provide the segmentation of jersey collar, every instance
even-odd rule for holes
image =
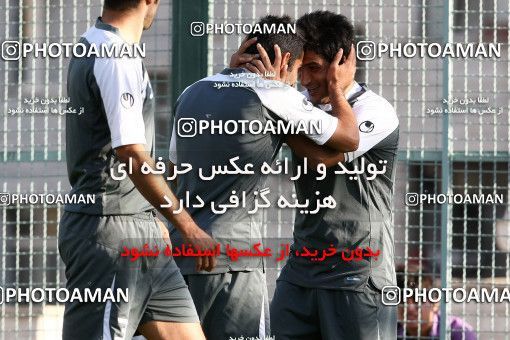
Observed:
[[[120,34],[119,29],[115,27],[103,22],[101,18],[102,17],[98,17],[96,21],[95,26],[96,28],[114,33],[120,37]]]
[[[354,80],[352,88],[349,90],[345,97],[348,101],[351,97],[362,89],[360,85],[355,81]]]

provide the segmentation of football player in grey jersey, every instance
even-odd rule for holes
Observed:
[[[60,222],[59,237],[59,251],[65,265],[68,289],[113,290],[121,289],[129,293],[127,301],[89,302],[66,302],[63,327],[63,339],[129,339],[137,330],[149,339],[204,339],[195,308],[185,282],[173,258],[165,256],[143,258],[131,263],[121,256],[125,247],[142,249],[146,244],[164,249],[168,240],[168,231],[165,225],[155,217],[155,208],[175,225],[187,241],[197,247],[212,248],[215,244],[211,237],[196,225],[188,213],[173,214],[179,203],[161,175],[144,176],[141,171],[142,163],[154,167],[154,96],[147,72],[140,57],[98,56],[91,53],[84,57],[71,59],[68,71],[67,88],[71,107],[84,109],[83,114],[66,116],[66,156],[68,175],[73,194],[95,194],[95,204],[67,204]],[[80,42],[90,49],[116,45],[135,45],[139,43],[143,31],[151,26],[159,4],[159,0],[105,0],[102,17],[81,36]],[[197,267],[204,270],[212,270],[215,260],[211,257],[197,258]],[[120,169],[121,162],[131,164],[132,172],[119,177],[113,169]],[[172,200],[173,207],[161,208],[166,196]]]
[[[385,285],[396,285],[394,262],[394,245],[392,211],[393,188],[399,133],[399,122],[391,103],[354,80],[354,71],[342,92],[356,115],[359,132],[359,147],[354,151],[340,151],[313,143],[302,136],[287,136],[286,141],[293,151],[294,166],[302,165],[305,156],[312,169],[307,175],[302,175],[295,183],[297,197],[301,202],[308,198],[315,203],[318,192],[321,199],[330,195],[338,202],[335,208],[320,208],[316,214],[302,214],[297,210],[294,227],[294,239],[290,256],[277,281],[277,287],[271,305],[272,330],[277,339],[396,339],[396,311],[394,307],[382,305],[381,290]],[[304,34],[305,52],[300,72],[301,85],[305,88],[304,94],[316,106],[326,111],[330,110],[332,96],[328,84],[327,71],[333,62],[336,51],[341,47],[350,56],[354,54],[354,28],[345,16],[325,11],[318,11],[304,15],[296,22]],[[322,261],[312,261],[298,254],[305,247],[312,251],[328,251],[335,250],[336,256],[327,257]],[[264,73],[271,67],[270,63],[250,62],[257,72]],[[317,166],[327,167],[325,177],[320,181]],[[354,261],[351,255],[358,250],[360,255]],[[308,210],[316,210],[313,204]],[[336,145],[341,149],[346,145]]]
[[[179,127],[182,121],[194,120],[198,123],[243,120],[251,123],[284,122],[308,122],[314,120],[322,121],[322,130],[318,133],[310,131],[303,137],[318,145],[328,145],[341,151],[354,151],[357,146],[359,135],[354,114],[342,91],[351,81],[343,76],[353,61],[344,65],[337,65],[342,56],[341,52],[335,52],[336,63],[332,63],[327,72],[331,96],[331,115],[315,107],[292,86],[296,83],[302,56],[303,41],[297,34],[281,33],[270,33],[256,37],[260,46],[271,50],[270,55],[263,53],[260,58],[270,64],[274,63],[275,72],[285,74],[277,84],[258,78],[259,82],[247,82],[245,86],[237,86],[244,79],[254,79],[255,75],[246,68],[228,68],[217,74],[203,79],[191,85],[181,94],[175,106],[175,119],[169,153],[171,162],[179,166],[183,163],[192,164],[194,171],[177,176],[177,194],[179,198],[200,196],[204,203],[189,210],[198,224],[224,245],[233,245],[237,248],[247,249],[262,241],[264,217],[261,211],[248,213],[253,208],[255,193],[264,188],[267,176],[259,170],[248,176],[239,174],[219,175],[205,181],[195,169],[204,169],[208,174],[212,166],[230,164],[229,160],[236,159],[236,164],[243,169],[250,166],[255,170],[260,169],[263,162],[271,164],[277,154],[284,136],[273,133],[213,133],[207,130],[192,136],[184,136]],[[269,334],[268,302],[264,262],[247,256],[231,262],[225,255],[218,258],[218,266],[210,273],[195,270],[187,264],[187,259],[182,257],[176,260],[188,284],[207,338],[211,340],[219,340],[244,337],[265,339]],[[234,193],[241,199],[247,197],[246,206],[227,210],[219,214],[210,207],[227,204]],[[260,25],[283,24],[292,24],[289,17],[266,16],[259,21]],[[175,247],[179,245],[178,234],[172,227],[171,232]],[[235,86],[217,87],[232,82]]]

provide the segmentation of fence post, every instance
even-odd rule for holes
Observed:
[[[450,241],[451,229],[450,209],[449,204],[441,204],[441,287],[445,288],[449,286],[451,282],[450,268],[451,266],[451,243]],[[449,114],[444,114],[442,120],[442,160],[441,173],[442,171],[441,192],[447,195],[451,189],[450,183],[451,153],[451,132],[449,118]],[[444,1],[443,16],[443,32],[442,36],[445,43],[452,41],[450,25],[453,6],[450,0]],[[443,98],[447,99],[450,97],[451,77],[451,67],[448,56],[443,59],[443,69],[442,73],[443,81]],[[445,299],[441,299],[440,340],[447,340],[448,330],[448,324],[449,306],[446,304]],[[448,103],[443,103],[444,108],[448,108]]]
[[[195,36],[191,35],[191,24],[196,21],[207,25],[208,17],[208,0],[196,0],[192,1],[180,0],[174,0],[172,6],[173,15],[172,51],[171,84],[172,88],[171,93],[172,95],[171,100],[172,106],[180,94],[185,88],[194,82],[206,76],[207,72],[207,56],[208,50],[207,39],[207,35]]]

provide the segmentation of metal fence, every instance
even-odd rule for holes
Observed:
[[[170,110],[175,96],[192,81],[225,68],[243,36],[219,34],[196,38],[190,34],[190,22],[207,21],[211,23],[253,23],[261,16],[268,14],[288,14],[295,18],[312,10],[325,9],[344,14],[353,20],[359,40],[392,43],[445,43],[501,43],[500,58],[399,58],[386,56],[358,64],[357,80],[366,82],[371,89],[385,97],[395,108],[400,121],[400,143],[394,200],[396,263],[404,266],[404,273],[412,266],[422,266],[423,275],[430,274],[438,287],[508,287],[510,283],[510,217],[509,213],[510,89],[510,8],[507,0],[353,1],[237,1],[162,2],[153,28],[144,35],[148,53],[146,63],[156,92],[158,153],[165,155],[168,143]],[[66,193],[69,189],[65,167],[65,140],[64,119],[61,115],[28,116],[8,114],[10,108],[22,107],[25,98],[44,97],[65,97],[67,60],[25,58],[18,61],[0,62],[0,94],[2,109],[0,121],[0,193]],[[0,239],[0,286],[37,287],[61,287],[66,283],[56,245],[61,206],[16,204],[0,207],[1,232]],[[74,42],[101,13],[101,1],[25,0],[0,0],[1,41]],[[1,304],[0,338],[53,339],[59,337],[63,310],[61,305],[52,303]],[[510,339],[510,308],[508,303],[471,303],[441,304],[441,314],[460,316],[474,327],[480,339]],[[442,204],[427,202],[414,206],[405,202],[406,193],[433,194],[499,194],[504,199],[502,204]],[[452,98],[487,98],[488,102],[474,108],[502,108],[502,112],[478,114],[431,114],[427,109],[450,108]],[[293,214],[268,214],[265,229],[268,236],[289,237],[292,231]],[[281,190],[293,190],[288,181],[273,177],[269,181]],[[441,317],[441,339],[450,339],[446,318]],[[271,294],[275,286],[276,270],[267,278]],[[405,312],[400,322],[407,323]]]

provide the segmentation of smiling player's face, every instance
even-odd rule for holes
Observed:
[[[310,96],[310,100],[314,105],[329,102],[329,97],[327,81],[327,72],[330,63],[316,53],[309,51],[305,51],[302,64],[300,71],[300,79],[301,85],[307,89]]]

